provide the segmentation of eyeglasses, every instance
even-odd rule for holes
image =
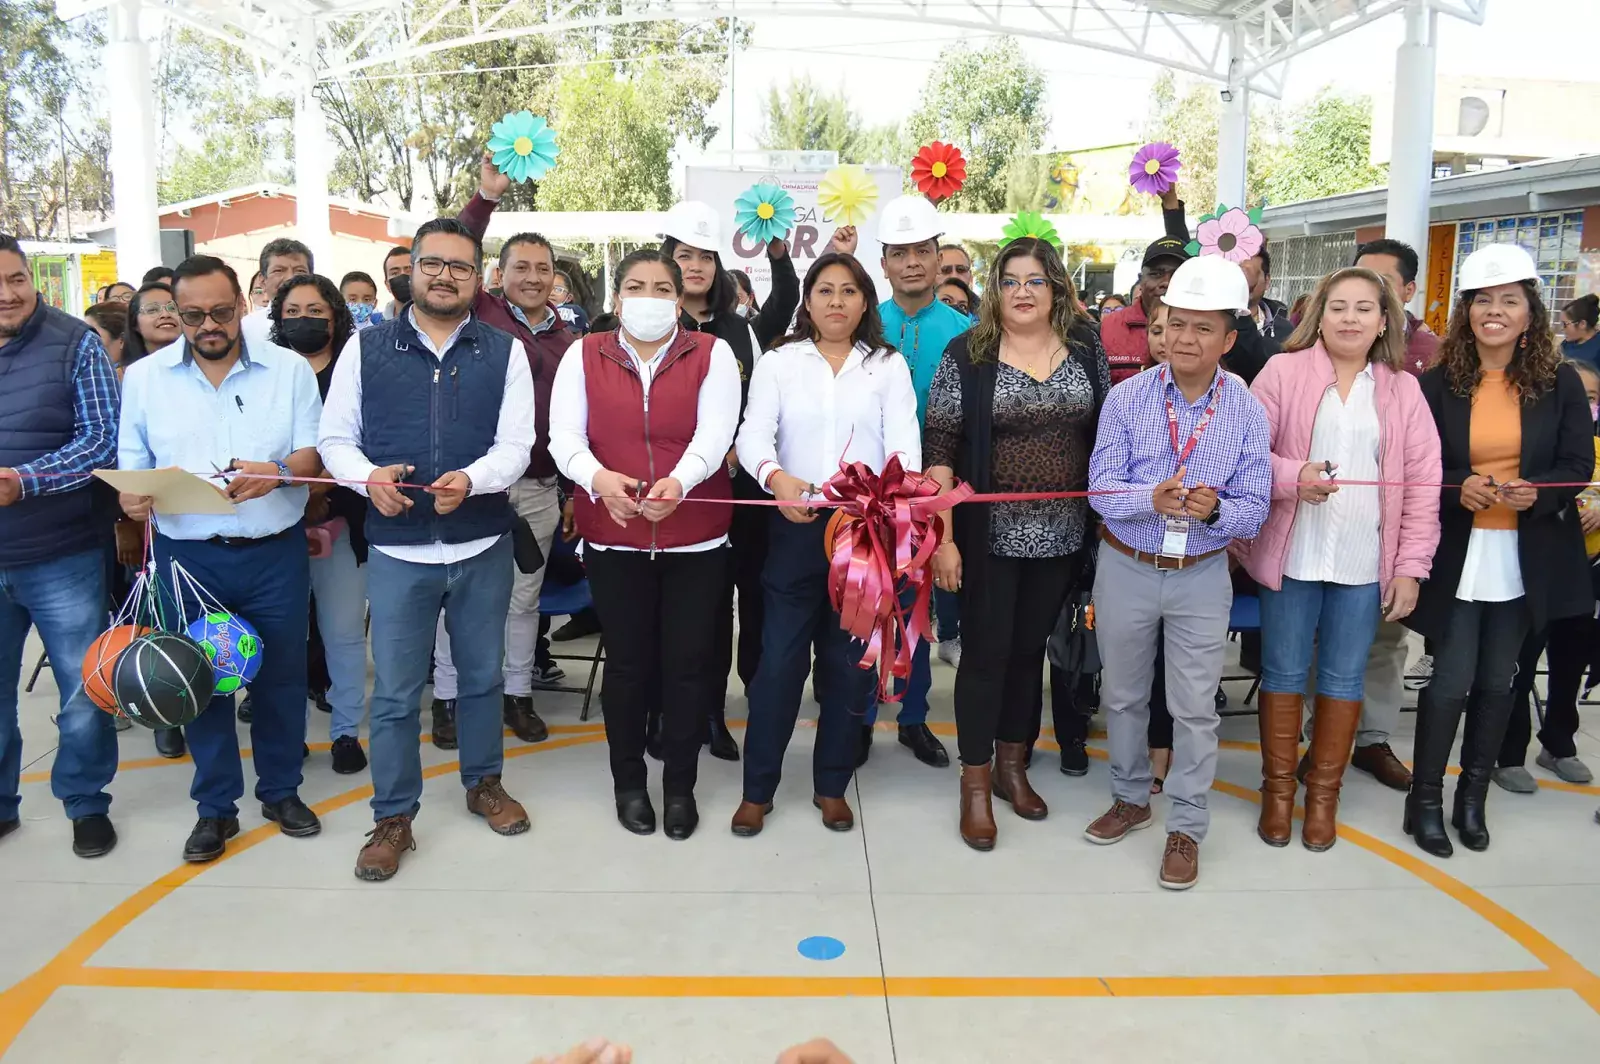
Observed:
[[[457,281],[466,281],[472,278],[477,271],[473,264],[457,260],[446,260],[435,257],[426,257],[418,260],[416,265],[425,276],[440,277],[448,267],[450,278]]]
[[[1047,287],[1049,283],[1045,278],[1033,277],[1021,282],[1014,278],[1001,279],[1000,286],[1009,296],[1015,294],[1024,287],[1030,292],[1037,292]]]
[[[552,287],[551,291],[552,295],[556,295],[565,296],[569,294],[569,290],[563,286],[558,285]]]
[[[155,316],[166,313],[178,314],[178,308],[175,302],[170,301],[163,303],[142,303],[137,313],[141,316]]]
[[[193,327],[201,326],[208,317],[218,325],[224,325],[233,321],[237,314],[237,305],[226,305],[212,308],[208,310],[192,309],[178,311],[178,315],[183,324]]]

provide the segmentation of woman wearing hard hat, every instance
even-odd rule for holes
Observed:
[[[1446,858],[1453,848],[1443,822],[1442,780],[1460,719],[1469,714],[1451,821],[1465,847],[1483,851],[1490,840],[1485,818],[1486,791],[1513,704],[1512,679],[1526,632],[1542,627],[1551,619],[1584,615],[1593,609],[1581,528],[1567,515],[1580,488],[1540,485],[1588,482],[1594,468],[1593,421],[1582,381],[1573,368],[1562,365],[1532,256],[1513,245],[1490,245],[1468,255],[1457,272],[1460,289],[1436,365],[1420,378],[1441,439],[1443,482],[1440,543],[1414,613],[1404,623],[1437,643],[1432,681],[1419,698],[1413,774],[1403,827],[1424,851]]]
[[[990,268],[978,326],[954,341],[931,383],[924,442],[928,472],[948,491],[958,475],[981,493],[1083,491],[1098,412],[1111,380],[1096,326],[1080,302],[1059,253],[1047,242],[1025,237],[1006,244]],[[1043,820],[1049,810],[1026,778],[1027,746],[1035,734],[1045,644],[1081,572],[1090,523],[1088,505],[1080,498],[959,506],[953,528],[933,557],[935,587],[960,593],[965,643],[954,690],[961,764],[961,838],[974,849],[991,850],[997,838],[990,793],[1008,802],[1020,817]]]
[[[1259,587],[1262,641],[1259,720],[1264,784],[1258,835],[1271,846],[1286,846],[1292,835],[1298,749],[1307,677],[1316,647],[1315,714],[1307,769],[1303,845],[1316,852],[1334,846],[1339,791],[1362,711],[1365,673],[1379,619],[1399,623],[1414,609],[1439,537],[1439,439],[1415,377],[1405,371],[1405,319],[1398,293],[1370,270],[1351,267],[1322,279],[1285,351],[1269,360],[1250,389],[1265,408],[1271,428],[1275,491],[1270,515],[1257,538],[1234,549]],[[1339,480],[1389,482],[1393,487],[1339,486]]]
[[[723,220],[707,203],[684,200],[668,211],[663,231],[662,253],[681,267],[684,284],[682,328],[709,333],[727,342],[739,365],[741,385],[741,410],[756,359],[789,326],[799,302],[799,283],[786,241],[772,240],[766,249],[771,272],[771,291],[761,311],[749,320],[739,313],[740,292],[723,267],[719,249],[723,247]],[[762,625],[760,573],[766,557],[767,515],[760,506],[735,506],[731,533],[733,558],[723,604],[717,615],[716,657],[722,680],[710,706],[710,750],[714,757],[737,762],[740,748],[728,730],[725,717],[726,678],[735,666],[746,688],[753,679],[759,658]],[[736,499],[764,499],[760,486],[741,471],[730,450],[728,465]],[[735,662],[733,611],[736,586],[739,606],[738,650]]]
[[[817,486],[838,473],[841,462],[861,462],[880,474],[889,456],[898,454],[906,470],[920,470],[922,449],[913,386],[905,360],[885,343],[869,277],[854,256],[827,252],[807,272],[804,301],[790,337],[758,362],[736,446],[742,467],[779,501],[797,503],[815,496]],[[875,676],[854,666],[861,652],[842,629],[829,598],[830,559],[824,548],[827,521],[807,507],[790,505],[768,515],[770,548],[763,576],[766,599],[761,659],[749,696],[749,717],[745,739],[743,799],[731,822],[734,835],[758,835],[771,809],[810,665],[807,647],[819,643],[815,686],[822,699],[813,759],[813,800],[829,830],[850,831],[855,821],[844,796],[855,767],[859,740],[858,715]]]

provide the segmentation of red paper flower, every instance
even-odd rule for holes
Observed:
[[[920,192],[936,203],[957,193],[963,187],[966,176],[966,163],[959,147],[936,140],[921,148],[913,158],[911,172],[913,181]]]

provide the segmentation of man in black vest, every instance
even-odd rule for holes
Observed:
[[[108,815],[111,798],[105,791],[117,769],[117,743],[112,715],[95,708],[78,681],[80,665],[93,641],[107,627],[106,549],[110,515],[96,515],[89,473],[115,464],[119,399],[114,371],[94,328],[40,301],[24,254],[16,238],[0,233],[0,838],[18,828],[21,749],[17,694],[24,644],[30,625],[38,628],[60,692],[60,745],[52,769],[52,790],[73,822],[74,852],[83,857],[103,856],[118,840]]]

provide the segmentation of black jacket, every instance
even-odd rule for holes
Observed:
[[[1416,611],[1402,623],[1433,640],[1443,637],[1454,604],[1475,515],[1461,506],[1459,485],[1473,473],[1469,456],[1472,400],[1453,393],[1441,365],[1425,372],[1419,380],[1440,434],[1443,484],[1441,506],[1441,535],[1429,579],[1423,584]],[[1580,488],[1540,488],[1534,505],[1518,515],[1518,551],[1532,629],[1541,629],[1551,618],[1587,615],[1594,606],[1582,533],[1570,512]],[[1521,478],[1533,484],[1589,482],[1594,468],[1594,427],[1582,381],[1574,369],[1561,365],[1554,388],[1521,409]]]

